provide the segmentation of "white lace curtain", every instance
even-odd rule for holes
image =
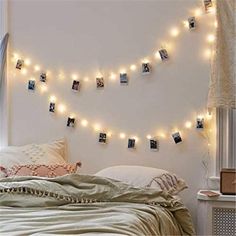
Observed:
[[[216,0],[216,5],[217,11],[216,15],[218,26],[216,30],[216,42],[214,51],[215,51],[212,61],[211,75],[208,98],[208,107],[211,108],[219,107],[230,108],[236,108],[236,72],[235,74],[236,68],[236,0]]]
[[[4,82],[5,73],[6,73],[5,69],[6,63],[6,55],[8,42],[9,34],[6,34],[2,40],[0,46],[0,89],[1,91],[1,87]]]

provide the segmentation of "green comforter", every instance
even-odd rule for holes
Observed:
[[[109,179],[93,176],[73,174],[55,178],[25,177],[5,178],[0,180],[0,235],[68,235],[83,234],[98,235],[98,234],[113,235],[193,235],[194,231],[191,218],[187,209],[180,201],[165,193],[151,189],[147,189],[135,188],[120,182]]]

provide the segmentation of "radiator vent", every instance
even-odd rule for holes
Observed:
[[[213,208],[212,211],[213,215],[212,213],[213,219],[212,217],[213,223],[213,235],[220,236],[232,236],[236,235],[236,209],[230,208]]]

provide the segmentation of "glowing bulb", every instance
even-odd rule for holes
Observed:
[[[15,53],[13,53],[13,55],[14,59],[18,59],[19,58],[19,54]]]
[[[78,75],[76,74],[72,74],[71,76],[73,80],[77,80],[78,79]]]
[[[209,34],[207,37],[207,41],[210,43],[213,43],[215,40],[215,36],[213,34]]]
[[[72,112],[69,116],[69,118],[73,118],[71,119],[75,118],[75,114],[73,113]]]
[[[113,80],[117,79],[116,78],[116,75],[112,72],[110,75],[110,79]]]
[[[40,70],[40,66],[39,65],[35,65],[34,68],[35,71],[39,71]]]
[[[133,64],[130,66],[130,70],[133,71],[135,71],[137,67],[135,66],[137,65]]]
[[[208,146],[211,146],[210,142],[209,144],[208,142]]]
[[[166,138],[166,134],[164,132],[160,132],[159,135],[161,138]]]
[[[84,77],[84,80],[83,78],[84,82],[88,82],[89,80],[89,78],[88,77]]]
[[[101,128],[100,124],[96,124],[93,126],[95,131],[100,131],[101,129]]]
[[[212,114],[209,112],[206,113],[206,118],[209,120],[213,119],[212,118]]]
[[[137,136],[133,136],[133,140],[134,138],[137,143],[138,141],[139,140]]]
[[[60,113],[64,113],[66,109],[65,105],[61,104],[58,106],[58,110]]]
[[[148,58],[144,58],[142,61],[142,63],[149,63],[149,62]]]
[[[127,136],[126,135],[125,133],[120,133],[120,135],[119,135],[121,139],[123,139]]]
[[[47,91],[48,89],[46,85],[44,84],[43,83],[40,87],[41,92],[43,93]]]
[[[108,133],[107,131],[107,136],[110,137],[112,136],[112,132],[110,130]]]
[[[179,35],[179,29],[175,27],[174,29],[173,27],[170,31],[171,36],[176,37]]]
[[[155,57],[160,60],[161,60],[161,57],[159,51],[156,51],[155,53]]]
[[[31,63],[30,59],[26,58],[28,59],[24,59],[26,60],[24,62],[26,66],[32,65],[31,64]]]
[[[204,119],[204,116],[201,114],[200,114],[196,117],[199,119]]]
[[[218,22],[216,20],[214,23],[215,28],[219,27],[218,26]]]
[[[87,127],[88,123],[88,121],[84,119],[84,120],[81,121],[81,125],[85,127]]]
[[[212,54],[212,51],[210,49],[206,49],[204,53],[205,58],[207,59],[211,58]]]
[[[51,95],[49,99],[50,101],[51,102],[55,102],[56,100],[56,98],[53,94],[52,97]]]
[[[192,127],[192,122],[188,121],[185,123],[185,127],[189,129]]]
[[[25,75],[27,74],[27,69],[23,68],[21,71],[22,74]]]
[[[150,140],[151,139],[151,135],[149,134],[145,137]]]
[[[189,28],[189,24],[188,21],[184,20],[183,23],[183,24],[185,28]]]
[[[202,15],[203,12],[202,11],[200,8],[199,8],[195,9],[194,13],[195,11],[195,16],[197,17]]]

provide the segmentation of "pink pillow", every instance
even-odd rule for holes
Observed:
[[[77,169],[77,167],[81,167],[81,162],[78,162],[74,164],[66,164],[68,163],[62,164],[47,165],[41,164],[37,164],[17,165],[12,166],[14,167],[9,168],[5,168],[1,166],[0,165],[0,170],[5,173],[5,177],[18,176],[30,176],[51,177],[55,177],[64,175],[69,174],[76,173]]]

